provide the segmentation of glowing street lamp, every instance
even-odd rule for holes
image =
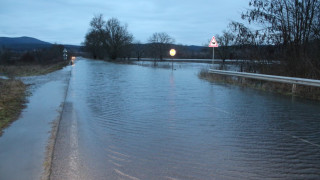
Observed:
[[[176,50],[175,49],[172,49],[170,50],[170,54],[173,58],[176,54]]]
[[[173,69],[173,58],[176,54],[176,50],[175,49],[171,49],[169,52],[169,53],[172,58],[172,71]]]

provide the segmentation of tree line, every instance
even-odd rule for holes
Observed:
[[[54,44],[49,47],[40,49],[37,49],[25,51],[15,51],[5,48],[0,48],[0,65],[15,65],[34,64],[48,64],[55,63],[60,61],[64,61],[63,58],[63,51],[65,47],[63,45],[55,44]],[[68,54],[68,59],[72,56],[73,52],[69,51]]]
[[[139,59],[147,54],[156,59],[162,60],[166,55],[169,48],[174,44],[174,39],[165,32],[157,32],[151,35],[148,41],[148,45],[143,44],[139,41],[133,42],[133,35],[128,32],[127,25],[121,24],[119,20],[115,18],[110,18],[109,20],[105,21],[102,14],[93,17],[90,23],[90,28],[88,32],[85,37],[84,46],[86,50],[90,53],[94,59],[104,59],[106,58],[114,60],[120,58],[129,58],[133,55]]]
[[[249,8],[240,15],[245,22],[238,22],[232,21],[221,35],[216,36],[219,46],[215,57],[223,60],[230,59],[235,59],[239,60],[241,66],[241,70],[245,71],[311,78],[320,78],[320,4],[319,0],[249,0]],[[90,28],[85,38],[84,45],[87,51],[91,53],[93,58],[97,58],[102,59],[106,58],[111,59],[135,57],[139,59],[142,57],[150,57],[161,60],[164,58],[169,57],[168,50],[173,47],[179,49],[177,56],[183,58],[211,58],[212,49],[205,47],[200,50],[193,51],[193,49],[185,46],[174,45],[174,38],[163,32],[156,32],[150,36],[147,43],[143,44],[139,41],[133,41],[133,35],[128,32],[127,25],[122,25],[116,18],[112,18],[107,21],[104,20],[102,14],[94,17],[90,23]],[[250,62],[240,60],[255,60]],[[249,28],[252,24],[254,28]]]

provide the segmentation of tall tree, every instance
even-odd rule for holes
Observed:
[[[94,58],[104,58],[106,54],[112,59],[116,59],[121,56],[125,52],[126,48],[130,45],[133,39],[133,35],[129,33],[127,29],[127,25],[122,25],[118,19],[114,18],[109,19],[107,22],[103,20],[103,16],[101,14],[94,17],[90,23],[90,27],[89,31],[86,35],[84,44],[87,50],[92,53]]]
[[[174,42],[174,39],[167,34],[168,33],[162,32],[160,33],[154,33],[148,40],[150,48],[150,49],[155,57],[155,58],[159,58],[160,60],[164,60],[163,59],[165,55],[168,51],[170,47]]]
[[[103,18],[102,14],[96,16],[91,20],[90,24],[90,28],[88,33],[86,34],[84,43],[85,49],[93,55],[94,59],[99,58],[99,59],[103,59],[106,53],[105,36],[105,32],[104,28],[106,23],[103,19]]]
[[[106,37],[105,42],[106,46],[108,50],[109,56],[112,59],[116,59],[120,54],[124,52],[126,47],[127,47],[131,44],[133,40],[133,36],[129,33],[127,29],[127,25],[121,25],[119,21],[115,18],[112,18],[107,21],[105,28]]]

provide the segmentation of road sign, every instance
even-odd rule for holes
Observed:
[[[209,47],[218,47],[218,44],[214,36],[213,35],[212,39],[209,44]]]

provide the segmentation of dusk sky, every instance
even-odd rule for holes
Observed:
[[[174,38],[177,44],[192,45],[204,45],[214,35],[221,34],[231,20],[240,21],[240,14],[247,9],[249,0],[155,0],[74,0],[1,0],[0,13],[0,36],[9,37],[14,37],[27,36],[37,38],[44,41],[56,43],[80,45],[84,40],[84,36],[88,32],[90,20],[97,14],[103,14],[105,21],[112,17],[118,18],[123,24],[127,23],[129,32],[132,33],[135,39],[145,43],[150,36],[156,32],[165,32]]]

